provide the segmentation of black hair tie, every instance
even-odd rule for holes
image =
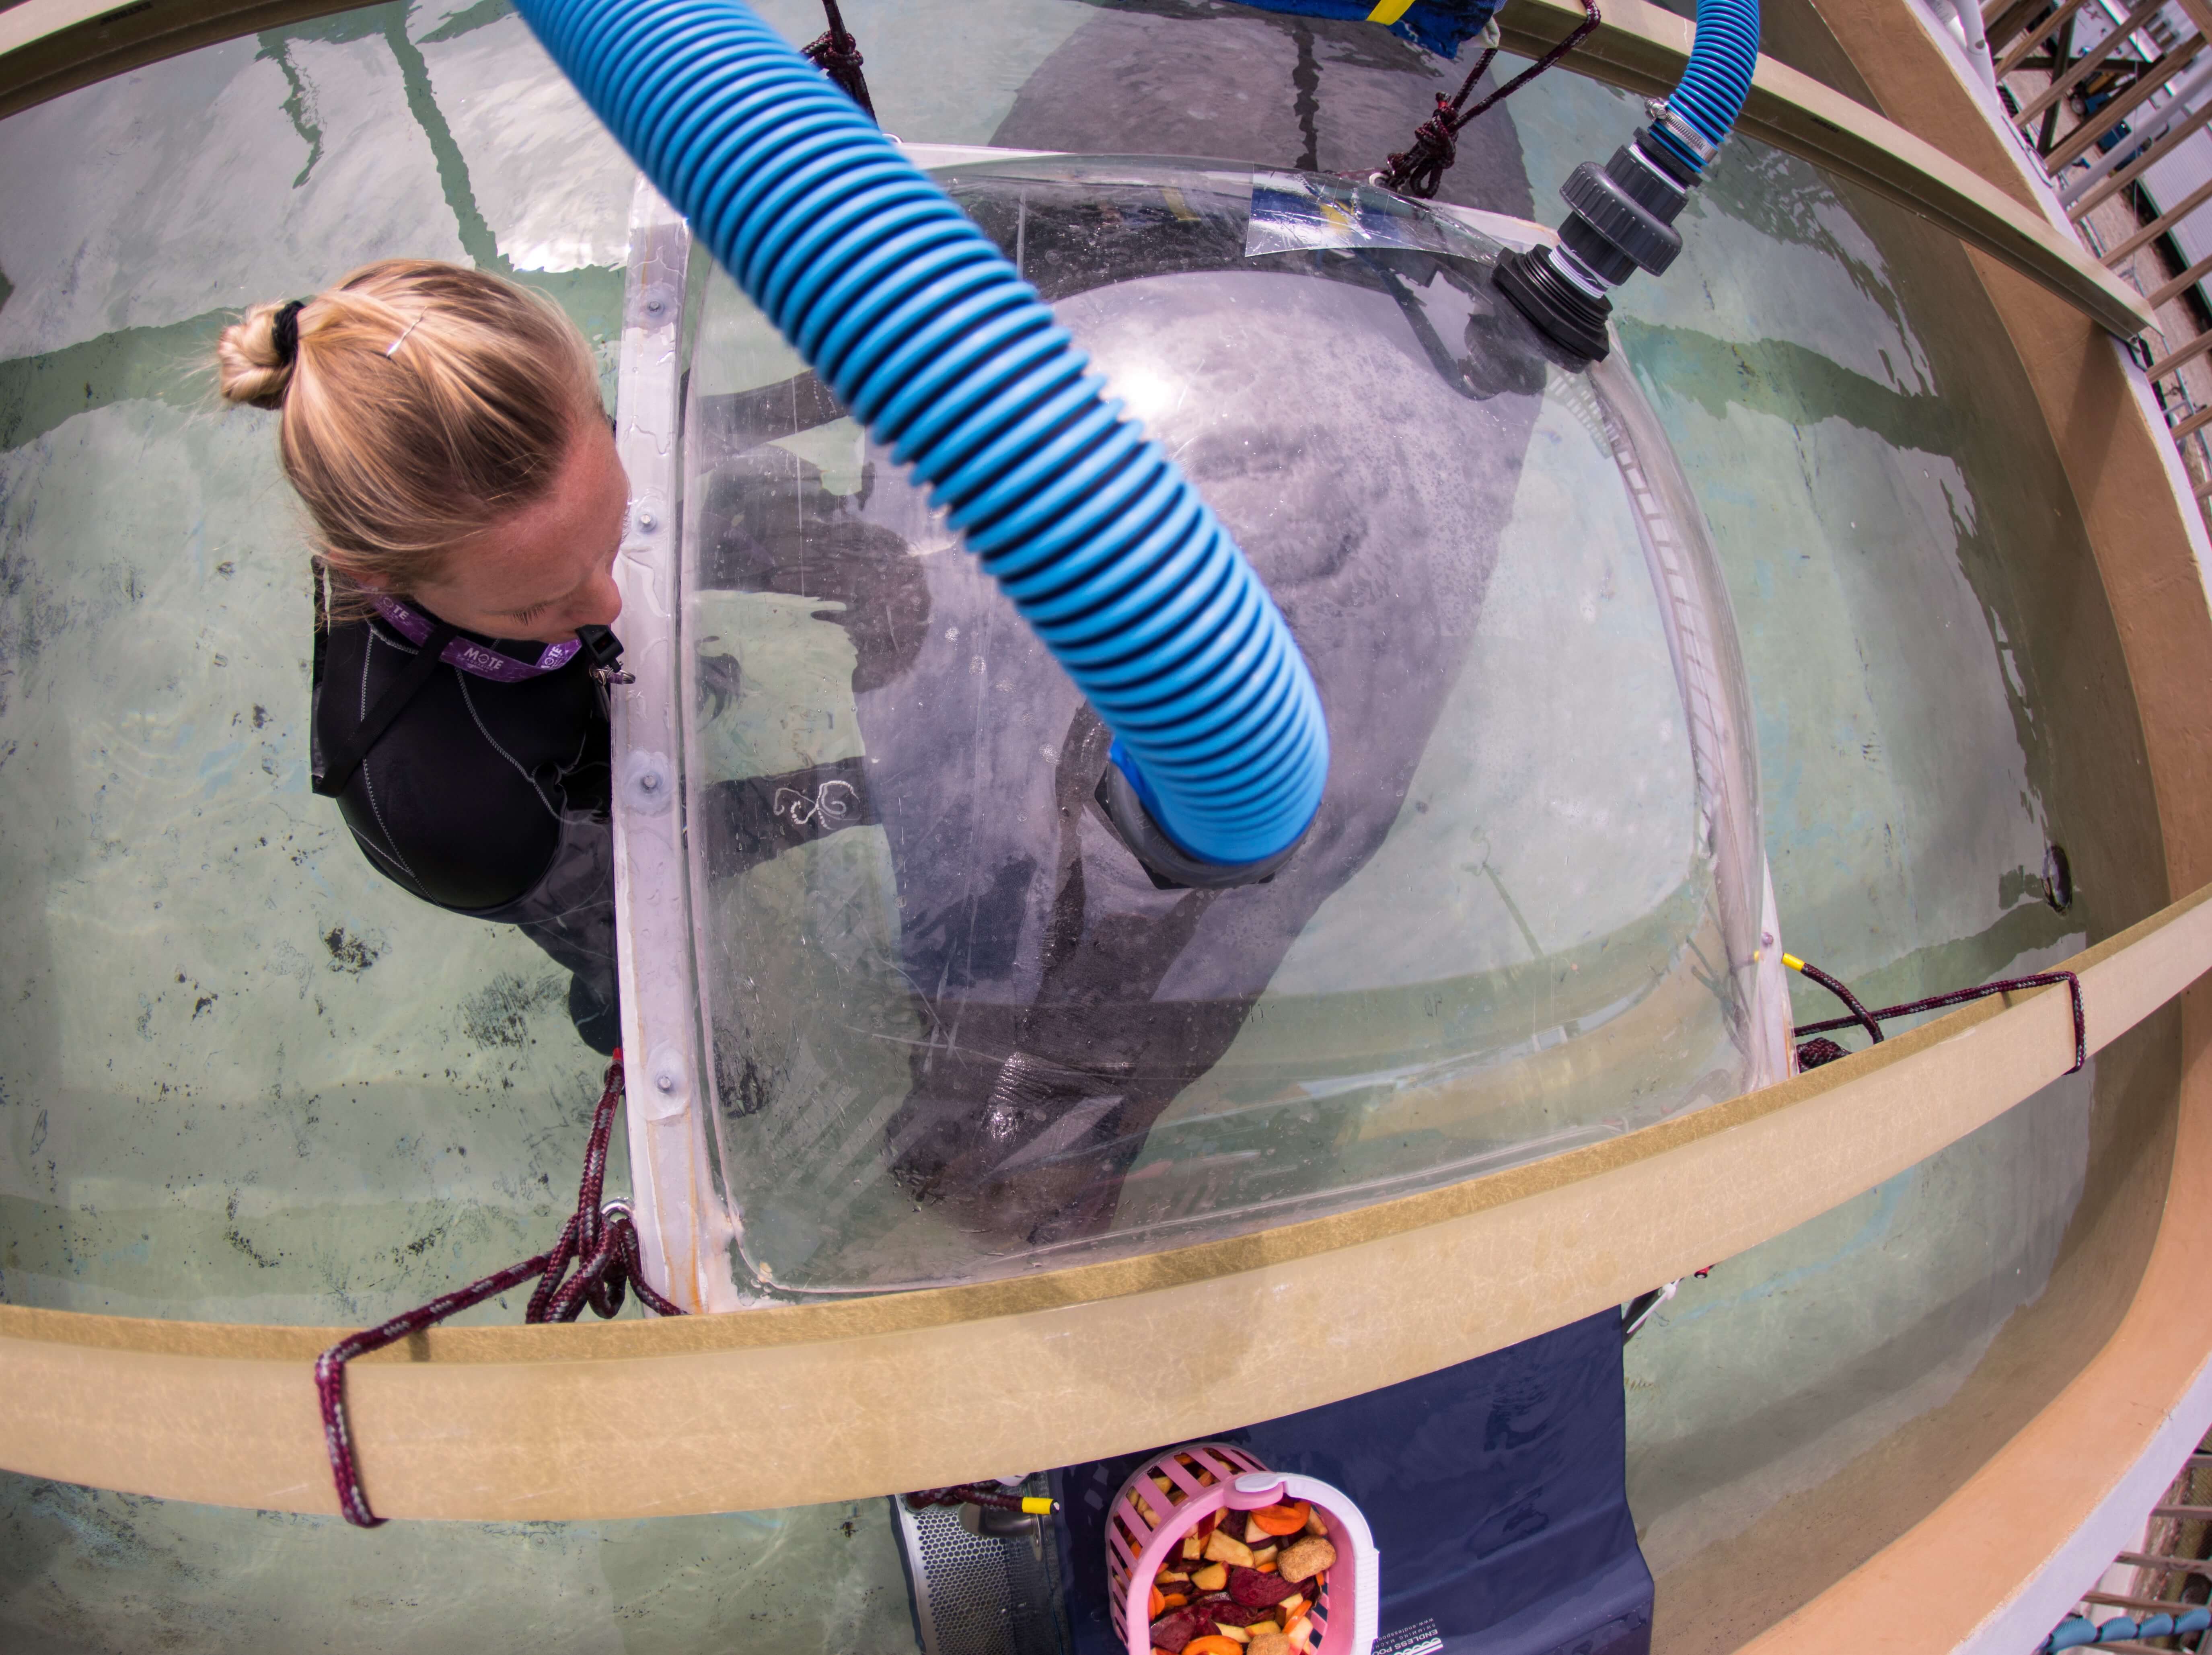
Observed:
[[[294,300],[279,307],[274,318],[272,334],[278,367],[291,368],[296,356],[298,346],[298,317],[307,301]]]

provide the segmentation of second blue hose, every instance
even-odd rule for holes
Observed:
[[[1243,556],[1170,459],[1109,399],[1085,356],[996,246],[820,72],[735,0],[520,0],[520,11],[592,108],[738,284],[877,440],[913,471],[1133,758],[1160,828],[1197,860],[1221,866],[1260,862],[1297,842],[1317,809],[1328,765],[1328,733],[1310,673],[1279,613]]]
[[[1716,148],[1729,137],[1750,89],[1759,50],[1761,26],[1759,0],[1698,0],[1694,45],[1679,84],[1667,102]],[[1704,171],[1704,160],[1659,131],[1656,134],[1698,174]]]

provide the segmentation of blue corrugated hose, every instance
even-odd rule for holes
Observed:
[[[2175,1616],[2163,1612],[2139,1619],[2119,1615],[2098,1625],[2079,1615],[2067,1617],[2039,1648],[2045,1653],[2089,1646],[2166,1636],[2185,1636],[2203,1632],[2212,1626],[2212,1610],[2197,1607]]]
[[[1328,733],[1307,665],[1251,567],[1170,459],[1123,411],[1034,290],[968,218],[812,65],[734,0],[519,0],[521,14],[591,106],[732,277],[875,438],[920,478],[1134,760],[1159,826],[1196,860],[1218,866],[1261,862],[1296,842],[1316,810],[1328,767]]]
[[[1698,0],[1694,45],[1679,84],[1667,102],[1717,148],[1729,137],[1750,88],[1759,54],[1761,29],[1759,0]],[[1699,175],[1705,168],[1702,160],[1660,129],[1655,134]]]

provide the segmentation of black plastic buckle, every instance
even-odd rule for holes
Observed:
[[[635,674],[622,669],[623,646],[619,637],[609,628],[599,625],[583,625],[575,630],[587,663],[587,674],[600,685],[627,685],[635,682]]]

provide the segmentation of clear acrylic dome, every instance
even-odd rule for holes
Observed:
[[[721,1166],[743,1287],[769,1292],[882,1291],[1181,1244],[1347,1208],[1527,1160],[1747,1090],[1781,1062],[1759,970],[1764,868],[1744,674],[1702,518],[1626,369],[1565,366],[1490,285],[1498,244],[1454,218],[1338,180],[1190,163],[1057,158],[994,161],[939,177],[1036,285],[1127,406],[1180,461],[1255,563],[1313,666],[1334,740],[1328,789],[1308,838],[1268,883],[1215,891],[1161,888],[1116,836],[1096,798],[1110,736],[921,493],[718,271],[697,306],[686,397],[683,599],[690,903]]]

